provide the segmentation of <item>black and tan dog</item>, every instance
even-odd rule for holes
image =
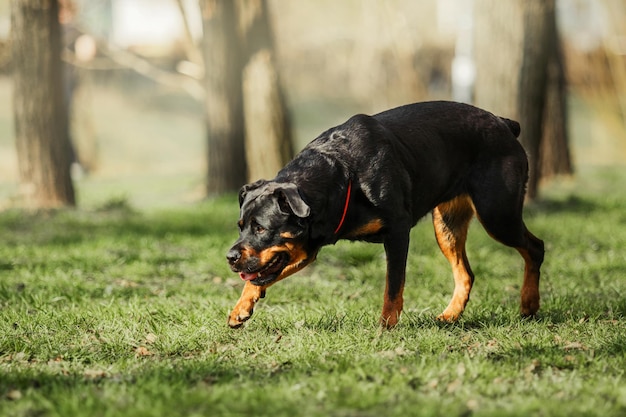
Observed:
[[[239,222],[240,237],[226,255],[231,268],[246,281],[241,297],[230,314],[228,322],[231,327],[239,327],[251,316],[255,304],[272,284],[298,271],[313,261],[321,247],[344,239],[383,243],[387,259],[386,285],[381,318],[382,326],[396,326],[403,307],[403,293],[410,230],[423,216],[432,211],[436,240],[452,267],[455,285],[452,299],[439,318],[446,321],[456,321],[467,304],[474,279],[465,251],[468,226],[474,214],[494,239],[517,250],[526,262],[521,293],[521,315],[530,317],[538,311],[540,267],[544,256],[544,244],[525,227],[522,212],[528,169],[526,153],[516,138],[520,132],[520,124],[469,105],[451,102],[426,102],[403,106],[371,116],[357,114],[341,125],[327,130],[307,146],[270,181],[261,180],[243,187],[239,196],[241,214]]]

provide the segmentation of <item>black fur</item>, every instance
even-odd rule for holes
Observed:
[[[402,293],[409,230],[425,215],[439,205],[464,195],[469,196],[478,216],[490,235],[506,245],[532,253],[538,264],[543,257],[543,245],[529,238],[521,216],[528,170],[526,153],[516,138],[521,131],[518,123],[466,104],[439,101],[411,104],[370,116],[361,114],[353,116],[346,122],[323,133],[309,144],[270,181],[261,180],[242,188],[240,195],[242,234],[227,256],[233,270],[255,272],[255,259],[241,259],[241,249],[252,247],[256,251],[285,243],[285,231],[314,259],[320,248],[341,239],[361,240],[384,243],[388,259],[388,290]],[[351,191],[346,218],[339,231],[335,231],[341,221],[349,186]],[[253,284],[266,286],[281,275],[279,270],[271,279],[252,280]],[[263,236],[253,232],[255,225],[260,225],[267,234]],[[365,227],[373,222],[379,226]]]

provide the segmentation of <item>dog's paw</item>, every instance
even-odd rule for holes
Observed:
[[[443,323],[454,323],[459,320],[460,314],[461,313],[448,313],[444,312],[436,317],[436,320]]]
[[[522,317],[529,318],[535,317],[540,305],[539,300],[538,294],[531,297],[529,296],[522,299],[520,311]]]
[[[392,329],[398,324],[399,318],[397,314],[386,316],[381,316],[379,320],[379,323],[381,328],[386,330],[390,330]]]
[[[256,303],[265,296],[265,287],[261,287],[248,282],[246,282],[240,298],[229,315],[228,320],[228,325],[232,328],[238,328],[242,326],[245,321],[249,320],[252,315]]]
[[[244,310],[240,310],[234,309],[230,314],[228,319],[228,323],[229,327],[234,329],[239,328],[250,318],[253,312],[252,309],[248,311]]]

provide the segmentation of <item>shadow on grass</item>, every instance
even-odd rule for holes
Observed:
[[[251,369],[245,370],[233,363],[226,363],[215,360],[191,360],[171,361],[165,360],[158,364],[147,362],[133,371],[114,373],[103,371],[86,370],[82,373],[50,373],[45,370],[33,369],[24,369],[14,372],[0,373],[0,393],[5,393],[12,390],[34,390],[45,397],[51,394],[58,395],[60,390],[75,392],[105,385],[129,386],[144,385],[149,387],[154,383],[165,386],[177,386],[182,388],[202,384],[207,385],[228,383],[236,379],[247,379],[254,378],[257,372]]]
[[[588,214],[597,211],[601,211],[605,209],[605,204],[597,199],[587,198],[574,195],[571,195],[565,198],[543,198],[528,205],[527,208],[530,213],[559,214],[562,213],[583,213]]]
[[[457,322],[452,323],[436,320],[436,314],[415,314],[407,312],[403,313],[400,324],[416,331],[424,328],[435,327],[442,329],[481,330],[497,327],[504,328],[512,326],[537,325],[545,326],[592,322],[605,323],[612,323],[626,320],[626,299],[618,296],[612,288],[574,295],[569,295],[551,299],[546,299],[535,317],[522,317],[517,311],[513,311],[515,306],[507,305],[491,311],[484,308],[467,310]]]
[[[36,212],[13,210],[0,213],[0,235],[3,242],[9,244],[54,245],[70,245],[105,237],[161,238],[168,235],[209,236],[209,235],[236,236],[236,222],[238,213],[237,200],[232,196],[209,201],[190,207],[150,213],[137,212],[125,204],[106,205],[96,211],[86,211],[66,209]]]

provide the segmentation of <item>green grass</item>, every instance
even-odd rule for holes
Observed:
[[[0,416],[275,416],[540,415],[586,415],[617,416],[626,414],[626,177],[620,170],[582,172],[576,182],[550,188],[542,201],[527,208],[527,222],[532,231],[546,241],[547,252],[542,281],[542,307],[537,320],[523,320],[517,315],[523,262],[515,252],[494,243],[476,223],[471,227],[468,254],[477,278],[467,312],[457,324],[444,325],[433,319],[446,305],[453,287],[449,266],[437,247],[428,218],[413,229],[403,318],[396,329],[382,332],[377,325],[384,284],[385,255],[380,245],[341,242],[322,251],[316,264],[271,288],[244,329],[232,330],[226,326],[226,315],[240,294],[242,283],[227,267],[223,255],[236,236],[237,201],[234,195],[189,207],[136,212],[119,199],[92,210],[29,214],[17,211],[0,212]]]

